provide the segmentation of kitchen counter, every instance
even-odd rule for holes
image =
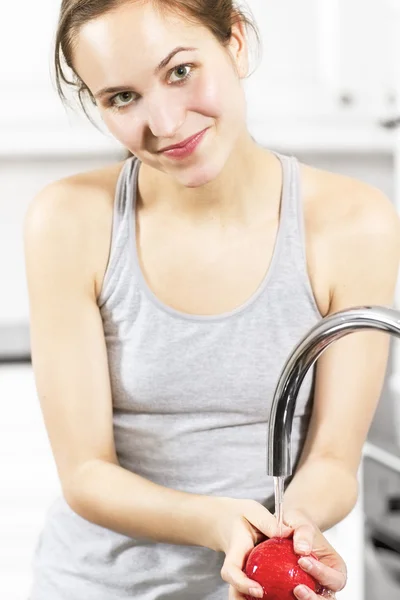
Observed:
[[[19,363],[30,362],[31,358],[30,343],[30,335],[29,324],[22,322],[18,323],[0,324],[0,364],[11,363]]]

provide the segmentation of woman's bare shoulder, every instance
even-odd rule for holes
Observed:
[[[375,232],[378,225],[391,228],[397,220],[397,213],[393,204],[383,191],[374,186],[356,178],[307,165],[301,164],[303,199],[306,219],[312,228],[324,230],[324,234],[338,232],[338,228],[342,234],[347,230],[368,228],[372,225]]]
[[[70,214],[71,218],[81,219],[85,214],[87,210],[99,210],[112,208],[114,199],[117,181],[125,160],[102,168],[78,173],[50,182],[35,195],[29,204],[26,218],[41,217],[45,218],[49,213],[49,208],[53,217],[59,214],[60,218]]]
[[[395,206],[382,190],[370,184],[352,177],[301,164],[304,213],[309,265],[316,289],[323,290],[325,312],[338,289],[350,289],[352,280],[362,291],[361,274],[366,271],[370,280],[378,282],[380,277],[385,277],[390,283],[398,266],[400,247],[400,221]],[[348,302],[355,305],[354,298]]]
[[[120,162],[111,164],[101,168],[86,171],[73,174],[47,184],[33,199],[33,203],[41,203],[44,197],[53,197],[53,203],[65,204],[65,208],[71,210],[75,214],[75,209],[80,208],[81,210],[93,203],[99,205],[103,203],[108,204],[112,206],[114,198],[116,185],[120,172],[126,161]],[[86,201],[83,205],[81,201],[83,195]]]
[[[113,206],[117,181],[125,160],[105,167],[71,175],[49,183],[36,194],[29,203],[24,219],[24,235],[29,247],[40,247],[42,252],[52,252],[56,244],[59,249],[62,241],[73,243],[76,252],[81,252],[82,259],[86,264],[96,290],[100,289],[108,257],[112,224]]]

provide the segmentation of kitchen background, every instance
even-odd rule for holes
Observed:
[[[29,358],[29,312],[24,270],[22,231],[23,216],[32,197],[49,182],[76,172],[93,169],[124,158],[124,149],[105,132],[97,130],[78,113],[64,110],[51,83],[51,49],[60,0],[43,0],[39,3],[26,0],[3,4],[0,25],[0,446],[0,598],[7,600],[27,600],[30,578],[30,560],[47,508],[60,489],[36,394]],[[295,154],[305,162],[360,178],[382,189],[400,210],[400,67],[400,0],[251,0],[239,3],[253,13],[263,38],[263,51],[257,69],[245,84],[248,101],[248,123],[253,136],[263,145],[282,152]],[[394,340],[386,382],[365,449],[360,474],[361,492],[359,502],[349,517],[326,534],[349,565],[348,587],[337,596],[342,600],[393,600],[400,597],[400,349]]]

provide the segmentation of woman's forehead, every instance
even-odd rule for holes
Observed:
[[[125,43],[134,44],[139,44],[148,50],[155,49],[163,42],[177,45],[187,41],[207,39],[209,35],[207,28],[191,21],[183,15],[169,12],[161,13],[148,4],[127,3],[114,10],[86,23],[79,32],[79,41],[94,46],[100,51],[104,44],[112,45],[116,47]]]
[[[193,47],[205,51],[212,41],[212,37],[207,29],[198,24],[194,25],[182,16],[168,14],[162,15],[149,4],[128,4],[87,23],[81,28],[74,47],[74,63],[77,71],[87,71],[89,64],[91,70],[106,70],[119,68],[123,62],[124,68],[138,70],[144,67],[154,69],[176,46]]]

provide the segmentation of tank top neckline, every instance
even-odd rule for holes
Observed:
[[[133,169],[127,169],[127,176],[131,178],[131,185],[126,186],[130,193],[131,209],[129,219],[129,238],[132,249],[131,253],[134,270],[140,288],[153,305],[165,313],[176,318],[196,322],[212,322],[223,321],[235,316],[242,314],[252,307],[262,295],[276,270],[285,240],[290,200],[290,193],[293,175],[292,162],[295,157],[285,157],[276,152],[273,152],[281,162],[282,178],[279,224],[273,248],[272,256],[266,272],[258,287],[246,301],[232,310],[216,314],[204,315],[184,312],[170,306],[159,299],[149,286],[142,272],[137,251],[136,218],[136,209],[138,190],[138,180],[141,160],[133,155],[129,160],[134,162]]]

